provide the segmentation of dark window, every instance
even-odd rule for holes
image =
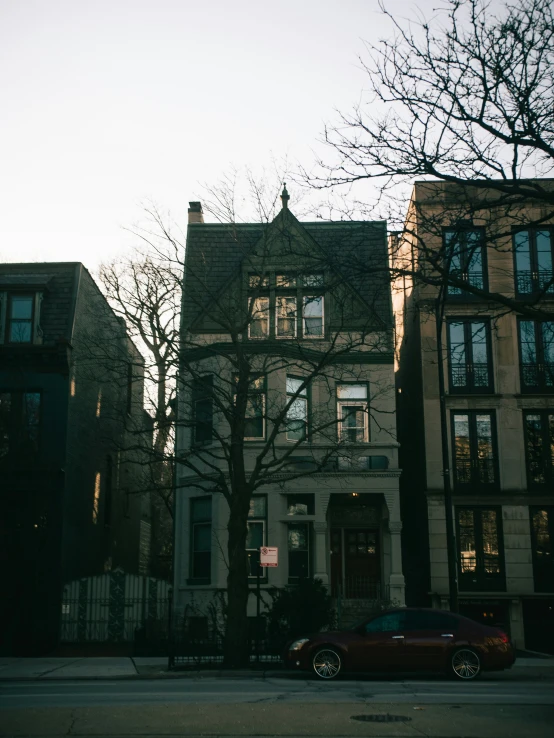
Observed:
[[[366,633],[394,632],[404,630],[406,622],[406,612],[392,612],[377,617],[366,623],[365,628]]]
[[[292,523],[288,525],[288,556],[289,578],[306,578],[311,576],[311,529],[312,527],[310,523]]]
[[[519,327],[520,359],[521,365],[521,392],[554,392],[554,322],[550,321],[539,322],[535,321],[519,320]]]
[[[212,440],[213,430],[213,375],[207,375],[194,380],[192,390],[193,414],[193,431],[192,435],[193,443],[205,443]]]
[[[459,628],[459,620],[453,615],[439,610],[435,611],[421,610],[408,610],[406,613],[406,619],[405,630],[430,630],[441,631],[445,633],[454,632]]]
[[[532,541],[534,582],[535,592],[550,592],[554,591],[554,517],[554,507],[530,507]]]
[[[445,250],[450,260],[450,274],[455,278],[473,287],[480,289],[486,289],[486,284],[484,262],[483,235],[482,230],[462,229],[447,229],[444,233]],[[464,290],[460,287],[449,285],[447,293],[451,296],[464,296]]]
[[[265,376],[258,376],[250,379],[245,418],[245,428],[244,435],[245,439],[253,440],[265,438],[265,417],[266,393]]]
[[[15,457],[22,461],[31,459],[37,455],[39,448],[39,440],[41,409],[41,397],[40,392],[0,391],[0,459],[10,456]]]
[[[456,513],[458,544],[460,590],[503,591],[505,586],[503,559],[501,547],[502,535],[500,508],[467,507],[457,507]]]
[[[211,555],[212,501],[211,497],[193,498],[190,502],[191,520],[191,541],[192,545],[191,556],[190,578],[204,580],[208,584],[211,576]]]
[[[496,451],[494,417],[493,413],[474,411],[459,412],[455,411],[452,415],[452,429],[454,454],[454,479],[456,488],[460,490],[475,491],[493,490],[497,484]]]
[[[314,494],[296,494],[287,496],[287,515],[314,515]]]
[[[490,348],[489,325],[487,321],[453,320],[448,323],[449,366],[450,384],[450,392],[492,392],[492,377],[490,355]]]
[[[513,237],[516,271],[516,285],[517,293],[521,295],[536,295],[542,293],[554,296],[552,248],[554,244],[553,229],[546,227],[522,230],[515,232]]]
[[[304,440],[307,435],[308,411],[308,390],[306,386],[302,387],[304,379],[286,376],[286,400],[288,407],[286,415],[286,434],[287,440],[297,441]]]
[[[126,393],[126,412],[130,415],[132,411],[133,382],[133,366],[131,362],[127,362]]]
[[[106,457],[105,493],[104,512],[104,523],[106,527],[110,526],[111,522],[113,491],[113,460],[111,454]]]
[[[8,342],[13,343],[29,343],[32,341],[33,311],[34,295],[10,295],[8,307],[8,331],[7,329]]]
[[[554,442],[554,411],[545,410],[524,413],[525,435],[525,446],[528,486],[542,488],[547,485],[550,490],[554,482],[553,456]]]
[[[259,553],[259,549],[267,543],[266,538],[267,496],[254,496],[251,500],[248,514],[246,550],[248,559],[249,577],[256,577],[258,569],[261,577],[264,577],[266,569],[259,566],[260,557]]]

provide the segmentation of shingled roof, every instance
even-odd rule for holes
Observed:
[[[283,209],[270,224],[216,224],[194,223],[188,225],[185,263],[183,303],[183,326],[189,328],[202,311],[202,306],[208,306],[213,295],[240,276],[243,262],[251,257],[262,238],[271,234],[271,229],[285,229],[293,226],[305,234],[305,239],[315,258],[325,262],[324,266],[341,275],[345,281],[367,304],[369,315],[373,315],[384,330],[392,327],[392,310],[388,277],[386,271],[388,263],[386,221],[299,222],[289,210]]]

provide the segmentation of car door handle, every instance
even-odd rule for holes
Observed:
[[[447,633],[446,634],[442,634],[441,637],[446,637],[450,638],[454,637],[453,634]]]
[[[391,639],[404,639],[404,636],[402,635],[396,635],[391,637],[393,638]]]

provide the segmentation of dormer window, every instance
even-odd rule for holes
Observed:
[[[13,294],[9,296],[7,328],[7,341],[10,343],[32,343],[33,313],[34,295],[25,295]]]

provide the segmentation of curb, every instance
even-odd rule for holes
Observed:
[[[290,671],[234,670],[181,670],[148,674],[123,675],[85,676],[42,676],[38,675],[33,677],[16,676],[12,677],[6,676],[0,676],[0,682],[18,682],[75,681],[118,681],[178,679],[226,678],[242,679],[261,678],[285,678],[300,675],[300,672]],[[304,677],[309,676],[309,672],[304,672]]]

